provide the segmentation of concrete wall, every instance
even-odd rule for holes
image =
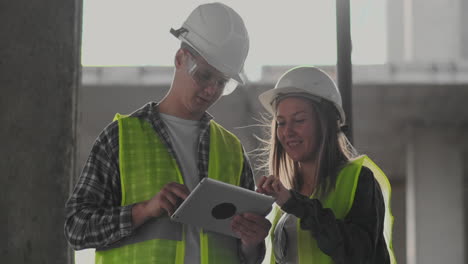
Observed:
[[[23,1],[1,1],[0,6],[0,30],[2,34],[0,42],[0,85],[2,93],[0,97],[0,137],[2,141],[0,149],[0,185],[2,189],[0,193],[0,263],[67,263],[69,250],[63,234],[64,204],[69,192],[69,186],[73,165],[75,147],[74,143],[76,100],[75,96],[80,78],[81,1],[63,0],[50,0],[46,3],[39,1]]]

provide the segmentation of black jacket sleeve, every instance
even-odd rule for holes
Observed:
[[[310,230],[311,234],[317,241],[318,246],[323,252],[331,257],[335,263],[380,263],[384,264],[390,262],[383,234],[383,228],[385,208],[381,190],[370,169],[363,167],[360,175],[353,205],[349,212],[343,220],[336,219],[331,209],[323,208],[321,202],[316,199],[310,199],[302,195],[295,191],[291,191],[292,197],[284,204],[282,208],[285,212],[290,213],[301,219],[300,221],[301,229],[306,230]]]

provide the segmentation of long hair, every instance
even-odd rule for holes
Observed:
[[[316,197],[321,198],[326,197],[333,188],[334,188],[339,171],[351,160],[357,156],[357,153],[344,134],[339,126],[338,119],[338,114],[335,108],[330,102],[323,100],[319,103],[309,99],[305,98],[312,105],[318,117],[318,140],[319,144],[317,156],[318,165],[315,176],[316,182],[314,193]],[[268,164],[264,164],[264,167],[268,166],[269,173],[274,175],[279,178],[286,188],[291,188],[299,191],[303,185],[302,178],[298,177],[299,167],[299,163],[291,160],[279,141],[277,135],[277,126],[276,119],[274,116],[271,122],[269,136],[270,138],[266,149],[268,149]],[[265,139],[264,143],[268,142]]]

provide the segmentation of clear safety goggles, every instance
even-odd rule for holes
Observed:
[[[234,91],[238,84],[234,79],[228,77],[221,73],[217,71],[211,66],[205,63],[197,61],[195,57],[191,53],[187,53],[189,54],[188,66],[187,68],[188,72],[197,85],[202,88],[213,86],[217,89],[222,91],[222,95],[228,95]]]

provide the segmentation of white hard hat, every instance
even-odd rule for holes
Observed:
[[[220,3],[210,3],[201,5],[194,9],[178,31],[171,29],[171,33],[182,41],[186,43],[196,51],[212,66],[227,76],[235,80],[239,83],[244,84],[244,80],[240,77],[244,67],[244,63],[248,53],[249,47],[249,38],[247,30],[241,17],[232,8]]]
[[[345,124],[345,115],[342,106],[342,101],[340,93],[335,83],[327,73],[315,67],[309,66],[299,66],[289,70],[280,77],[274,88],[259,95],[259,99],[261,103],[268,111],[274,115],[276,110],[276,104],[280,98],[295,96],[300,96],[318,100],[326,100],[332,103],[338,112],[341,124]]]

